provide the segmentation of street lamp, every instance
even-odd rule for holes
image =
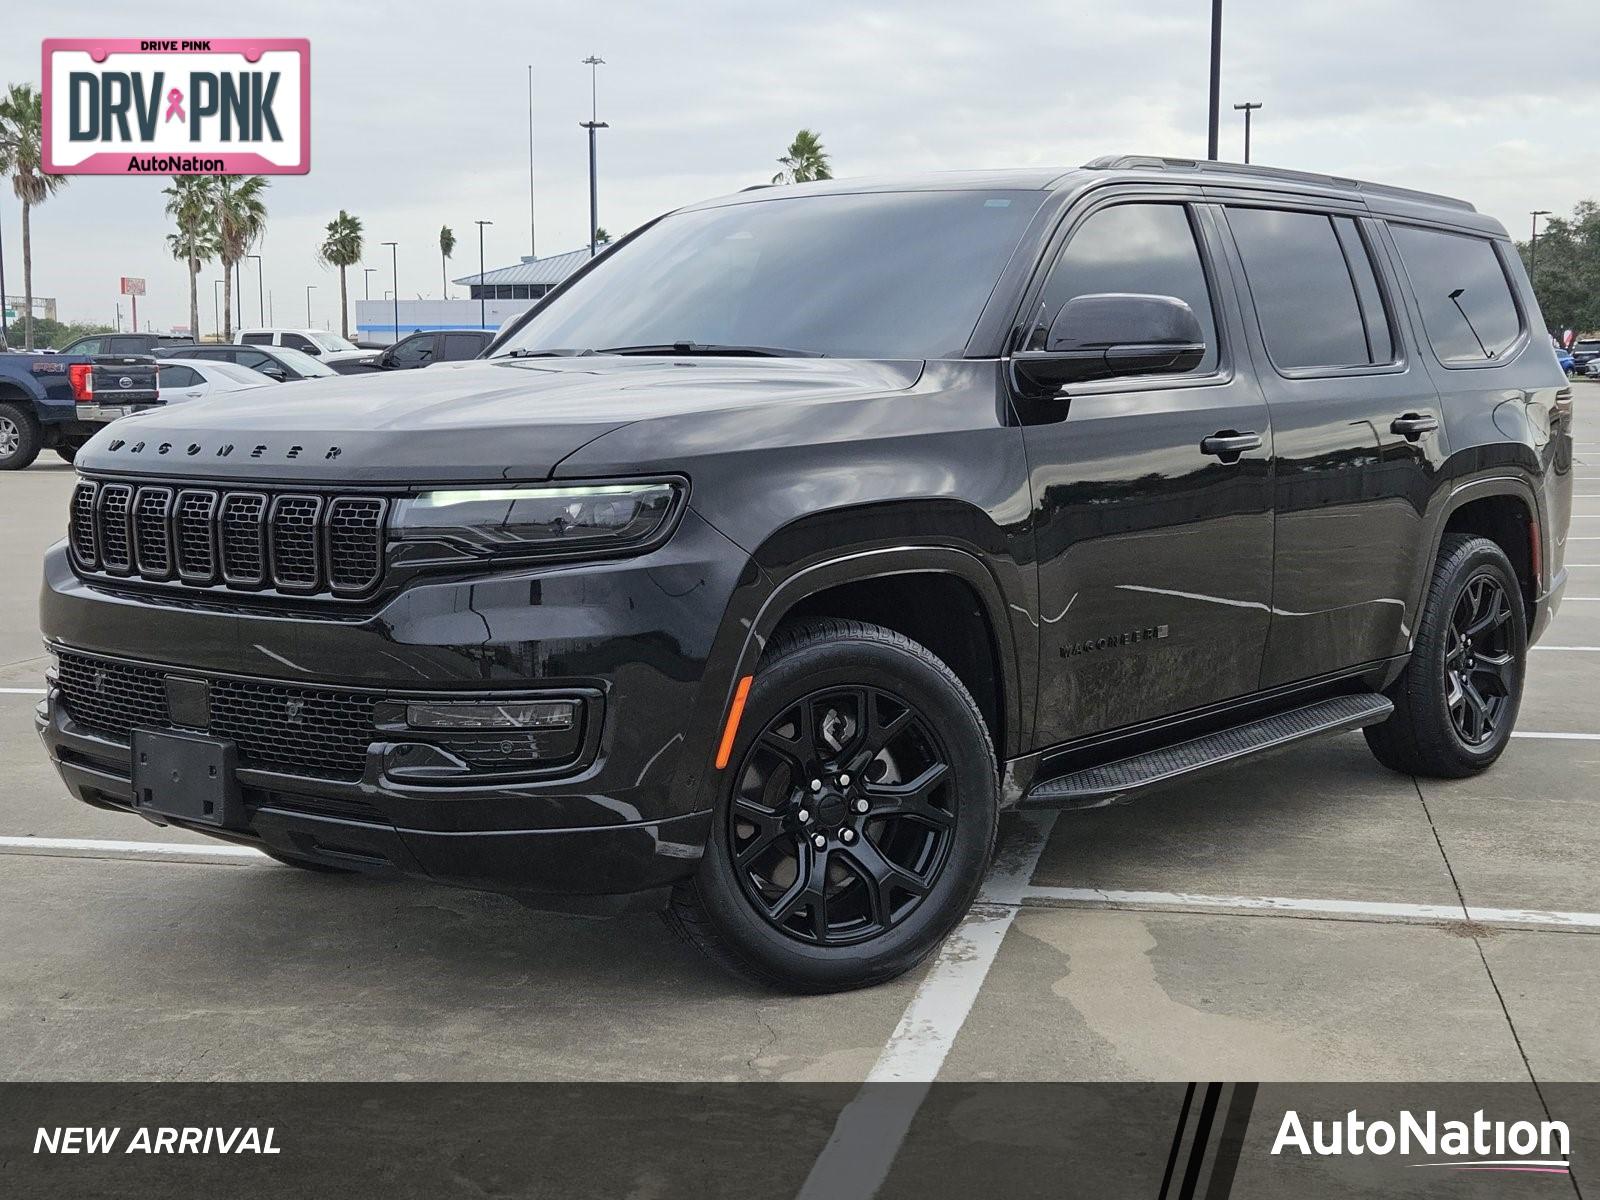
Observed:
[[[598,56],[592,55],[581,61],[591,67],[591,121],[579,125],[588,131],[590,210],[589,254],[592,259],[596,252],[596,231],[598,227],[597,200],[597,163],[596,130],[610,126],[597,120],[597,67],[604,64],[604,60]]]
[[[535,178],[534,171],[534,123],[533,100],[533,67],[530,63],[527,68],[528,80],[528,98],[529,140],[528,144],[529,162],[530,218],[530,257],[537,259],[536,240]]]
[[[398,243],[394,241],[386,241],[381,244],[391,248],[393,289],[394,342],[399,342],[398,302],[397,247]]]
[[[1219,124],[1222,23],[1222,0],[1212,0],[1208,136],[1208,159],[1214,161],[1219,157]]]
[[[487,329],[486,318],[486,289],[484,279],[485,268],[484,255],[484,227],[494,223],[489,220],[476,220],[475,223],[479,229],[480,253],[480,271],[478,288],[480,297],[480,328]]]
[[[257,265],[258,281],[258,320],[264,326],[266,325],[265,314],[265,301],[263,271],[261,254],[250,254],[245,257],[255,260]]]
[[[222,340],[221,334],[220,311],[220,294],[218,290],[222,285],[222,280],[213,280],[214,302],[214,332],[218,341]]]
[[[1232,105],[1235,111],[1242,111],[1244,115],[1244,153],[1243,162],[1248,165],[1251,160],[1250,152],[1251,148],[1251,119],[1253,111],[1260,109],[1263,105],[1258,102],[1245,102]]]
[[[311,300],[311,291],[315,289],[317,285],[306,285],[306,301],[307,323],[308,328],[312,327]]]
[[[1532,210],[1531,214],[1532,220],[1532,232],[1530,242],[1529,267],[1530,281],[1533,276],[1536,268],[1537,254],[1538,222],[1541,216],[1551,215],[1550,210]]]
[[[377,270],[374,268],[362,268],[364,279],[364,299],[370,300],[370,275]]]

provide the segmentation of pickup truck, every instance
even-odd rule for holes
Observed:
[[[65,461],[72,462],[78,449],[103,426],[116,418],[160,403],[157,367],[149,355],[43,355],[0,352],[0,471],[21,469],[31,464],[42,449],[52,449]]]

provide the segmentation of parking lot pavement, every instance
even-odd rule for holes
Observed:
[[[1519,735],[1495,769],[1468,781],[1416,781],[1380,768],[1358,734],[1328,741],[1122,808],[1006,822],[1006,853],[982,904],[935,963],[909,978],[868,992],[825,998],[777,997],[724,979],[649,917],[595,923],[532,913],[505,899],[419,884],[308,875],[259,860],[222,863],[48,857],[37,843],[0,858],[0,1078],[261,1079],[1145,1079],[1592,1079],[1600,1069],[1600,878],[1593,869],[1600,846],[1600,422],[1586,412],[1600,387],[1579,384],[1579,457],[1566,604],[1531,661]],[[61,529],[72,474],[45,461],[0,482],[0,728],[0,839],[44,838],[195,847],[215,843],[71,803],[46,762],[30,725],[44,664],[33,625],[41,550]]]

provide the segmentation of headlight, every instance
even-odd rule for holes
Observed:
[[[402,561],[518,556],[562,556],[613,552],[647,547],[668,531],[685,489],[679,481],[650,481],[630,483],[435,490],[398,502],[392,526]]]

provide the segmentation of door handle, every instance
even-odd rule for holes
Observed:
[[[1412,412],[1397,418],[1391,423],[1391,432],[1405,436],[1410,441],[1417,441],[1423,434],[1436,431],[1439,427],[1437,419],[1430,414],[1420,414]]]
[[[1254,432],[1241,433],[1231,430],[1224,430],[1201,440],[1200,450],[1205,454],[1219,457],[1223,461],[1229,463],[1236,462],[1243,452],[1260,448],[1263,444],[1261,436]]]

